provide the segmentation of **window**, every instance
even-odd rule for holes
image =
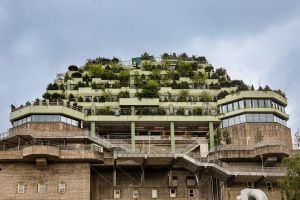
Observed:
[[[240,124],[241,123],[240,118],[240,116],[235,116],[237,117],[234,117],[235,124]]]
[[[222,111],[223,113],[227,113],[228,112],[227,109],[227,105],[223,105],[222,107]]]
[[[223,128],[229,127],[228,126],[228,121],[229,123],[228,119],[224,119],[226,120],[223,120],[222,125],[223,123]]]
[[[229,124],[227,125],[231,126],[234,125],[234,118],[229,118]]]
[[[271,108],[271,100],[265,100],[265,107],[267,108]]]
[[[38,193],[45,193],[46,186],[45,183],[41,182],[43,183],[38,183]]]
[[[19,181],[21,182],[18,182],[17,191],[17,193],[25,193],[25,185],[23,181]]]
[[[266,122],[273,122],[274,121],[274,117],[273,114],[266,114]]]
[[[239,102],[239,108],[242,109],[244,108],[244,102],[245,101],[241,100]]]
[[[238,102],[234,102],[233,105],[233,110],[238,110],[239,108],[239,103]]]
[[[252,106],[251,100],[246,100],[246,108],[251,108]]]
[[[139,191],[136,189],[134,189],[133,192],[133,198],[135,199],[139,198]]]
[[[254,188],[254,183],[252,182],[247,182],[247,188]]]
[[[253,116],[253,114],[246,114],[246,121],[249,122],[253,122],[254,121]]]
[[[195,186],[196,184],[196,182],[195,177],[191,176],[188,176],[186,180],[186,185],[189,186]]]
[[[259,114],[253,114],[253,122],[260,122],[260,119]]]
[[[233,105],[232,104],[228,104],[228,112],[234,111],[233,110]]]
[[[240,116],[240,121],[241,123],[246,122],[246,118],[245,114],[241,115]]]
[[[170,197],[172,198],[176,198],[176,189],[175,188],[171,188],[170,191]]]
[[[188,197],[194,197],[194,189],[188,189]]]
[[[258,100],[254,99],[252,101],[253,108],[258,108]]]
[[[266,183],[266,187],[268,191],[272,191],[272,182],[268,181]]]
[[[258,100],[259,109],[260,108],[265,108],[265,101],[263,100]]]
[[[155,199],[158,198],[158,193],[157,189],[152,189],[151,192],[151,198]]]
[[[58,185],[58,193],[64,193],[65,192],[65,188],[66,184],[64,182],[60,182]]]
[[[121,195],[121,191],[119,190],[114,189],[114,199],[120,199]]]

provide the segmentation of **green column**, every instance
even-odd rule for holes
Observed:
[[[170,130],[171,144],[171,149],[172,153],[175,153],[175,139],[174,126],[174,122],[170,122]]]
[[[214,131],[213,122],[209,122],[209,131],[210,145],[210,149],[213,149],[214,147]]]
[[[135,122],[131,122],[131,147],[134,152],[135,150]]]
[[[92,126],[90,128],[91,132],[91,136],[95,137],[93,136],[97,135],[95,133],[95,122],[91,122],[90,126]]]

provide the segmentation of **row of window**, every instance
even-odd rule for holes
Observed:
[[[177,189],[175,188],[170,188],[169,191],[169,197],[172,198],[176,198]],[[140,198],[140,193],[138,189],[134,189],[132,192],[132,197],[133,199],[137,199]],[[121,199],[121,190],[117,189],[115,189],[114,192],[114,199]],[[152,189],[151,192],[151,198],[153,199],[157,199],[158,197],[158,190],[156,189]],[[187,189],[187,196],[193,198],[191,197],[195,197],[195,189]]]
[[[26,186],[24,181],[19,181],[17,185],[17,193],[22,194],[26,193],[25,192],[25,188]],[[46,191],[46,184],[43,182],[39,182],[37,186],[37,193],[45,193]],[[59,193],[63,193],[65,192],[66,184],[64,182],[60,182],[58,183],[57,192]]]
[[[24,124],[28,122],[62,122],[75,126],[79,126],[80,124],[81,123],[77,120],[76,120],[66,117],[59,115],[32,115],[15,121],[13,123],[14,128],[16,126],[18,126]]]
[[[223,105],[220,107],[220,111],[221,113],[225,113],[240,109],[247,108],[275,108],[283,112],[285,112],[285,107],[272,100],[268,99],[244,99],[246,100],[242,100],[227,104]]]
[[[262,113],[258,114],[258,113],[253,114],[247,113],[249,114],[244,114],[233,117],[226,119],[222,120],[221,126],[224,128],[238,124],[246,122],[276,122],[286,126],[286,120],[284,120],[280,118],[273,114],[266,114]]]

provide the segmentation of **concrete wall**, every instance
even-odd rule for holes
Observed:
[[[6,200],[19,199],[29,200],[36,199],[41,199],[48,200],[53,199],[90,200],[90,167],[89,163],[59,163],[53,164],[49,163],[47,169],[43,170],[37,170],[35,164],[19,163],[2,163],[1,166],[2,170],[0,172],[0,199]],[[17,186],[19,181],[23,181],[25,184],[25,193],[21,194],[17,193]],[[39,182],[43,182],[46,184],[46,188],[45,193],[38,193],[37,190]],[[66,184],[64,193],[58,193],[58,185],[61,180]]]
[[[114,189],[121,190],[121,199],[133,199],[133,190],[139,190],[139,199],[151,199],[151,190],[155,188],[158,192],[158,199],[175,199],[170,197],[170,188],[168,184],[168,169],[145,169],[145,180],[144,185],[141,184],[139,185],[141,178],[141,169],[135,169],[127,170],[123,169],[125,173],[117,168],[117,186],[115,187],[112,186],[113,180],[113,172],[111,168],[111,170],[97,169],[98,173],[97,173],[92,170],[91,185],[91,200],[105,200],[114,199],[113,193]],[[191,199],[188,194],[188,189],[194,189],[194,196],[192,199],[211,200],[208,184],[208,177],[204,175],[200,182],[200,186],[187,186],[186,181],[187,176],[191,176],[192,174],[185,170],[173,170],[173,176],[177,176],[178,180],[178,186],[173,188],[176,188],[176,199],[182,200],[185,199]]]

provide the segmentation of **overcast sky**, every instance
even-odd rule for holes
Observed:
[[[159,57],[163,52],[173,52],[203,55],[216,67],[225,67],[233,79],[243,79],[247,84],[263,85],[267,84],[273,88],[282,90],[286,92],[289,103],[287,111],[290,115],[289,126],[294,134],[300,125],[300,106],[297,102],[300,97],[300,87],[299,80],[300,68],[299,64],[300,54],[300,1],[294,0],[285,1],[275,0],[249,0],[239,1],[209,0],[205,1],[195,0],[153,0],[149,1],[133,0],[42,0],[0,0],[0,68],[1,72],[0,87],[0,132],[4,131],[11,126],[9,120],[9,114],[10,104],[21,104],[41,96],[45,89],[46,85],[54,79],[57,73],[64,72],[70,64],[82,65],[87,58],[93,58],[99,56],[117,56],[123,60],[127,60],[146,51]]]

